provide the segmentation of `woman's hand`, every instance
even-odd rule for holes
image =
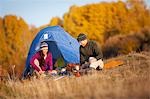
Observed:
[[[39,73],[40,74],[44,74],[45,71],[40,70]]]
[[[57,74],[57,71],[55,70],[49,70],[48,72],[51,74]]]

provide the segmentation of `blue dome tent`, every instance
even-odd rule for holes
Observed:
[[[41,30],[36,36],[32,42],[31,47],[30,45],[30,50],[29,50],[26,62],[26,66],[23,74],[23,77],[26,77],[28,74],[30,70],[30,60],[33,55],[38,51],[40,50],[40,43],[44,41],[48,43],[49,47],[49,51],[52,53],[53,59],[53,65],[55,61],[60,57],[62,57],[65,63],[65,64],[70,63],[78,63],[80,62],[79,55],[79,44],[76,39],[71,36],[66,32],[65,33],[64,29],[59,26],[53,26],[51,27],[47,27]]]

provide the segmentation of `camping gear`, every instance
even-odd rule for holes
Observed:
[[[124,61],[122,60],[111,60],[109,61],[108,61],[104,63],[104,67],[105,69],[109,69],[114,68],[120,66],[124,64]]]
[[[53,26],[51,27],[47,27],[43,29],[38,33],[37,34],[33,41],[32,42],[31,47],[30,45],[30,50],[29,50],[26,62],[26,66],[24,71],[23,73],[23,77],[27,77],[28,73],[29,75],[30,67],[30,60],[33,55],[40,50],[40,46],[41,42],[45,42],[47,43],[49,48],[48,49],[52,54],[53,60],[53,64],[55,64],[56,60],[61,57],[62,57],[65,63],[65,64],[72,63],[80,63],[79,52],[79,44],[77,40],[71,36],[66,32],[65,33],[64,29],[59,26]]]
[[[68,63],[70,64],[67,64],[66,70],[69,72],[70,72],[77,77],[80,77],[80,72],[79,74],[80,66],[79,64]]]
[[[61,79],[67,76],[61,76],[59,77],[54,79],[54,81],[60,80]]]

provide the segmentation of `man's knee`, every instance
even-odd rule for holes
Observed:
[[[104,63],[101,58],[99,61],[98,59],[98,63],[101,69],[102,68],[104,67]]]
[[[101,58],[100,60],[98,60],[94,62],[93,61],[90,65],[90,67],[95,69],[99,67],[101,69],[103,69],[104,65],[103,61],[102,60]]]

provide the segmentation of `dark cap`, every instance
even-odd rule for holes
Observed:
[[[84,35],[86,34],[80,33],[77,38],[78,42],[82,41],[88,38],[86,37],[88,36]]]

